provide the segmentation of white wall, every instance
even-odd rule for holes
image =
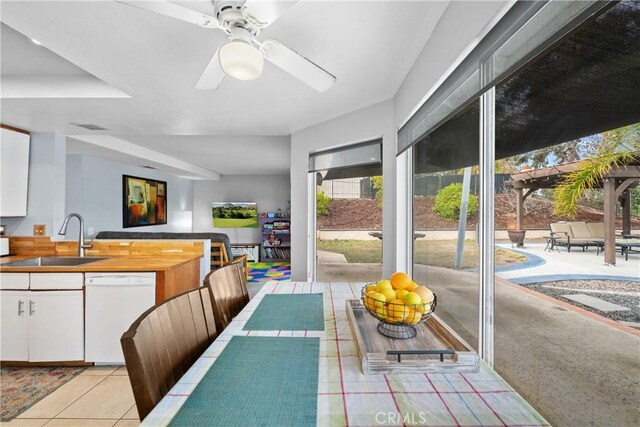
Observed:
[[[478,36],[488,30],[487,26],[494,21],[497,15],[512,2],[508,1],[452,1],[443,15],[394,97],[395,125],[399,128],[424,101],[425,97],[433,87],[454,62]]]
[[[31,144],[29,158],[29,169],[27,207],[27,213],[26,217],[0,218],[3,224],[7,225],[9,235],[24,235],[33,236],[33,224],[45,224],[47,236],[57,236],[57,232],[64,219],[66,155],[66,138],[61,134],[33,132],[31,136]]]
[[[211,202],[229,201],[244,202],[256,202],[259,212],[275,211],[279,209],[286,211],[289,207],[291,185],[289,175],[223,175],[219,181],[194,181],[193,226],[193,230],[199,232],[222,232],[228,235],[232,243],[260,243],[260,230],[256,228],[213,228]]]
[[[292,280],[307,280],[308,267],[307,262],[309,232],[308,227],[310,214],[307,208],[309,197],[308,184],[308,153],[325,148],[359,142],[383,137],[383,173],[384,177],[383,224],[383,274],[388,275],[395,270],[395,209],[396,205],[395,190],[395,155],[396,133],[393,124],[393,106],[391,101],[387,101],[302,130],[291,135],[291,192],[292,228]]]
[[[66,213],[76,212],[83,216],[87,234],[89,227],[93,227],[95,232],[104,231],[144,231],[148,232],[161,231],[191,231],[190,224],[185,226],[180,211],[192,211],[193,201],[193,184],[190,180],[153,170],[89,156],[69,155],[67,159],[66,180]],[[167,224],[130,228],[123,228],[122,175],[129,175],[160,180],[167,182]],[[69,225],[66,240],[77,240],[78,234],[77,221],[72,220]]]

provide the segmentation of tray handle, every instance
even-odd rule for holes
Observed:
[[[387,353],[389,355],[397,355],[398,362],[401,362],[401,355],[416,355],[429,354],[427,355],[434,354],[440,356],[440,361],[443,362],[444,360],[444,355],[451,355],[455,354],[455,351],[450,349],[446,349],[442,350],[388,350]]]

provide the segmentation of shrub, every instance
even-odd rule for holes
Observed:
[[[330,199],[331,200],[328,196],[326,196],[322,190],[318,190],[316,197],[316,205],[317,215],[324,216],[329,216]]]
[[[378,205],[381,209],[383,206],[383,177],[381,176],[372,176],[371,179],[372,187],[375,191],[375,197],[378,203]]]
[[[446,220],[455,221],[459,220],[460,210],[460,205],[462,197],[462,183],[453,183],[439,190],[435,199],[435,204],[432,210],[442,218]],[[477,197],[471,194],[469,196],[467,212],[467,217],[476,212],[478,204]]]

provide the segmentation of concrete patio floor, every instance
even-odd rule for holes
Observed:
[[[497,268],[497,275],[510,280],[543,276],[549,276],[570,275],[574,276],[585,275],[601,277],[610,276],[621,278],[640,280],[640,253],[630,253],[628,261],[618,252],[615,265],[605,265],[603,252],[596,256],[596,248],[591,248],[583,252],[580,248],[572,248],[572,252],[567,252],[566,248],[559,248],[559,251],[544,251],[545,243],[529,243],[525,241],[525,247],[514,249],[520,252],[544,259],[544,263],[520,269],[515,268],[504,272]],[[510,244],[504,243],[496,246],[513,251]]]

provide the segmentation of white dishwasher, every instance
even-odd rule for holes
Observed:
[[[121,336],[142,313],[155,304],[155,273],[140,273],[128,272],[126,273],[85,273],[85,280],[85,361],[101,364],[124,364],[124,358],[120,342]]]

